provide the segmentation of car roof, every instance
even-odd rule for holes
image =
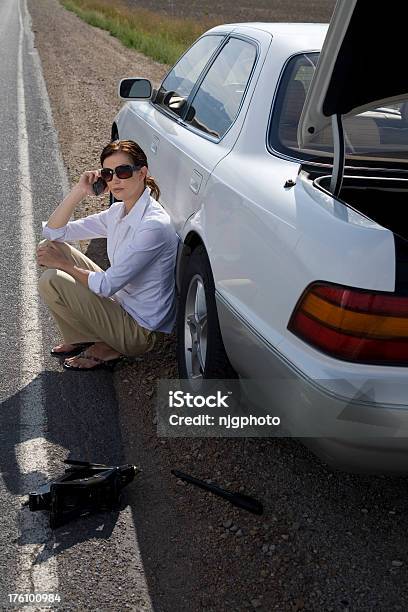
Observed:
[[[233,29],[243,27],[251,27],[269,32],[272,34],[289,34],[293,35],[297,30],[299,31],[319,29],[323,29],[327,30],[328,26],[328,23],[313,23],[309,22],[305,23],[291,22],[238,22],[232,23],[222,24],[214,27],[212,30],[227,28]]]
[[[280,44],[292,52],[303,51],[314,49],[320,49],[322,45],[328,29],[328,24],[318,23],[294,23],[266,22],[244,22],[240,23],[230,23],[217,26],[206,32],[206,34],[212,33],[229,33],[233,32],[251,35],[256,37],[256,31],[262,31],[268,33],[273,37],[275,43]]]

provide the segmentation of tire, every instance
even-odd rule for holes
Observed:
[[[232,367],[227,357],[222,339],[218,318],[215,297],[215,286],[209,260],[204,246],[200,245],[195,249],[190,257],[182,280],[177,318],[177,355],[179,375],[180,379],[188,379],[192,389],[197,390],[202,383],[202,379],[224,379],[237,378],[237,374]],[[194,346],[193,335],[196,341]]]

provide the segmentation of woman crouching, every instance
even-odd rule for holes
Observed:
[[[39,265],[48,267],[39,280],[39,291],[53,315],[63,337],[63,343],[53,348],[51,354],[65,357],[64,367],[73,370],[94,369],[104,367],[110,368],[123,356],[136,356],[152,349],[156,338],[155,331],[171,333],[175,319],[175,267],[178,239],[169,216],[158,202],[160,191],[153,178],[147,176],[148,166],[145,153],[134,141],[119,140],[106,145],[101,154],[101,170],[83,172],[78,183],[52,214],[43,229],[44,240],[39,245],[37,255]],[[94,195],[93,185],[99,177],[106,181],[105,193],[109,190],[118,201],[105,211],[73,221],[69,221],[73,212],[85,196]],[[110,267],[105,271],[76,249],[64,242],[106,237]]]

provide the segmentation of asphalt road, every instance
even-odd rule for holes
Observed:
[[[89,373],[65,372],[57,360],[49,355],[49,350],[58,338],[50,316],[40,303],[37,291],[38,269],[35,262],[35,246],[41,236],[41,221],[45,220],[66,191],[68,183],[63,169],[47,96],[24,0],[3,0],[0,4],[0,126],[2,137],[0,164],[2,177],[0,246],[1,302],[0,452],[0,610],[7,609],[11,594],[59,594],[64,610],[131,609],[148,610],[150,606],[140,564],[131,513],[126,510],[84,518],[54,532],[49,529],[47,515],[22,509],[21,504],[28,492],[62,472],[62,460],[68,457],[90,461],[116,464],[122,461],[122,444],[111,373],[94,372],[90,382]],[[41,609],[37,603],[30,609]]]

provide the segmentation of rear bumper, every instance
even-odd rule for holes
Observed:
[[[300,441],[321,459],[330,466],[340,470],[357,473],[382,474],[404,475],[408,474],[408,438],[385,438],[339,439],[333,438],[323,439],[304,438]]]
[[[302,372],[294,367],[276,347],[271,346],[241,319],[231,312],[220,299],[217,304],[224,344],[233,366],[241,376],[241,384],[250,400],[260,410],[278,415],[287,434],[300,440],[330,466],[352,472],[408,474],[408,382],[401,385],[391,384],[389,379],[356,377],[345,378],[339,367],[338,378],[314,379],[305,375],[305,367]],[[391,396],[394,402],[384,401]]]
[[[313,381],[303,378],[295,378],[293,371],[288,371],[288,378],[253,379],[249,381],[241,379],[241,385],[258,409],[280,417],[281,423],[286,434],[297,438],[331,467],[357,473],[393,473],[404,474],[408,473],[408,406],[393,407],[373,402],[346,401],[344,396],[328,393],[326,389],[318,384],[327,381]],[[248,386],[252,391],[248,394]]]

